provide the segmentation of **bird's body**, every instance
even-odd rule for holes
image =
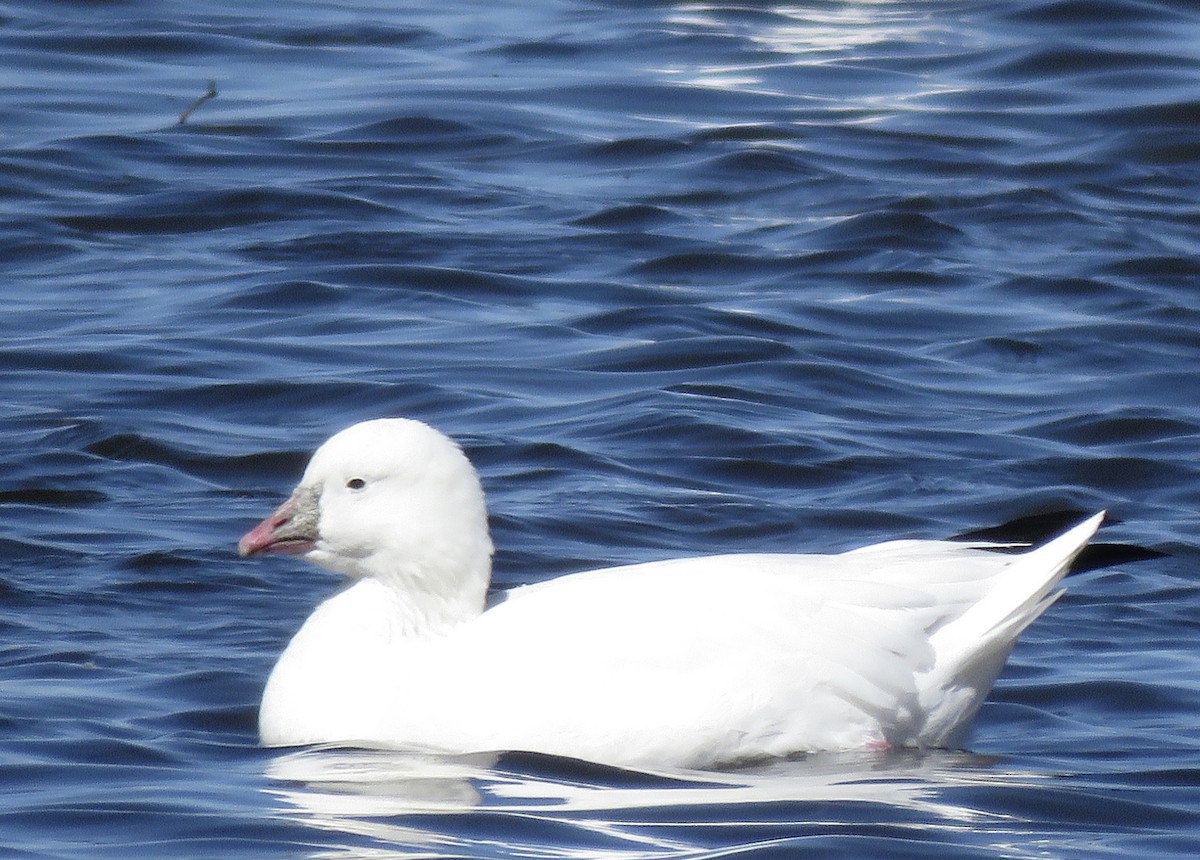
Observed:
[[[808,751],[958,744],[1003,666],[1017,637],[1057,596],[1056,585],[1103,519],[1098,514],[1039,547],[1020,553],[997,553],[986,544],[945,541],[893,541],[835,555],[744,554],[686,558],[583,572],[515,590],[493,607],[484,609],[491,551],[482,494],[474,470],[453,442],[419,422],[393,419],[358,424],[321,446],[292,499],[241,541],[242,554],[281,550],[305,555],[357,580],[317,608],[282,655],[267,684],[260,716],[261,739],[270,746],[322,742],[412,745],[452,751],[530,750],[622,765],[704,767]]]

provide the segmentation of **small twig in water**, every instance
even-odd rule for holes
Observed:
[[[186,109],[179,115],[178,123],[182,125],[186,123],[190,116],[202,105],[209,100],[216,97],[218,93],[215,86],[215,81],[208,81],[208,90],[197,99]]]

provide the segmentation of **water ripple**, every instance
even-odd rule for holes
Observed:
[[[710,3],[341,4],[304,0],[288,7],[30,2],[0,15],[0,42],[13,72],[0,110],[1,386],[0,473],[0,685],[0,830],[13,857],[453,856],[457,857],[1194,856],[1200,842],[1197,541],[1200,520],[1196,174],[1200,20],[1187,4],[1115,0],[727,5]],[[740,774],[637,774],[523,755],[477,762],[364,751],[262,752],[255,743],[255,712],[264,677],[292,631],[336,582],[291,561],[238,562],[233,542],[288,491],[318,441],[356,420],[394,414],[421,416],[455,435],[480,467],[490,501],[500,587],[595,565],[728,550],[833,551],[888,537],[941,537],[1039,510],[1106,507],[1120,515],[1112,539],[1160,546],[1172,557],[1083,574],[1024,637],[979,721],[972,744],[1003,759],[955,753],[838,760],[816,757]],[[178,120],[212,82],[218,94]]]

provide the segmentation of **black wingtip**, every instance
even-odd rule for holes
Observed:
[[[955,536],[955,540],[992,542],[1000,544],[1013,544],[1017,551],[1026,546],[1040,544],[1092,516],[1094,512],[1075,509],[1064,509],[1020,517],[999,525],[965,532]],[[1165,552],[1132,544],[1094,543],[1087,546],[1073,561],[1069,573],[1075,573],[1168,556]],[[1105,524],[1115,524],[1121,520],[1106,514]]]
[[[1087,545],[1072,562],[1069,573],[1074,573],[1105,568],[1123,564],[1166,557],[1168,553],[1150,548],[1131,544],[1100,543]]]
[[[955,536],[953,540],[981,541],[1027,545],[1039,544],[1063,532],[1093,515],[1095,511],[1086,511],[1079,509],[1061,509],[1053,511],[1028,515],[1013,519],[999,525],[964,532]],[[1120,522],[1110,515],[1105,515],[1105,524]]]

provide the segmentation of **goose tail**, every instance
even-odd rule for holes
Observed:
[[[964,613],[935,632],[930,639],[936,659],[921,681],[918,692],[924,704],[928,702],[918,740],[922,747],[956,747],[958,731],[966,726],[992,687],[1020,634],[1065,592],[1055,589],[1102,524],[1106,513],[1101,511],[1041,545],[1013,557],[993,579],[993,587]]]

